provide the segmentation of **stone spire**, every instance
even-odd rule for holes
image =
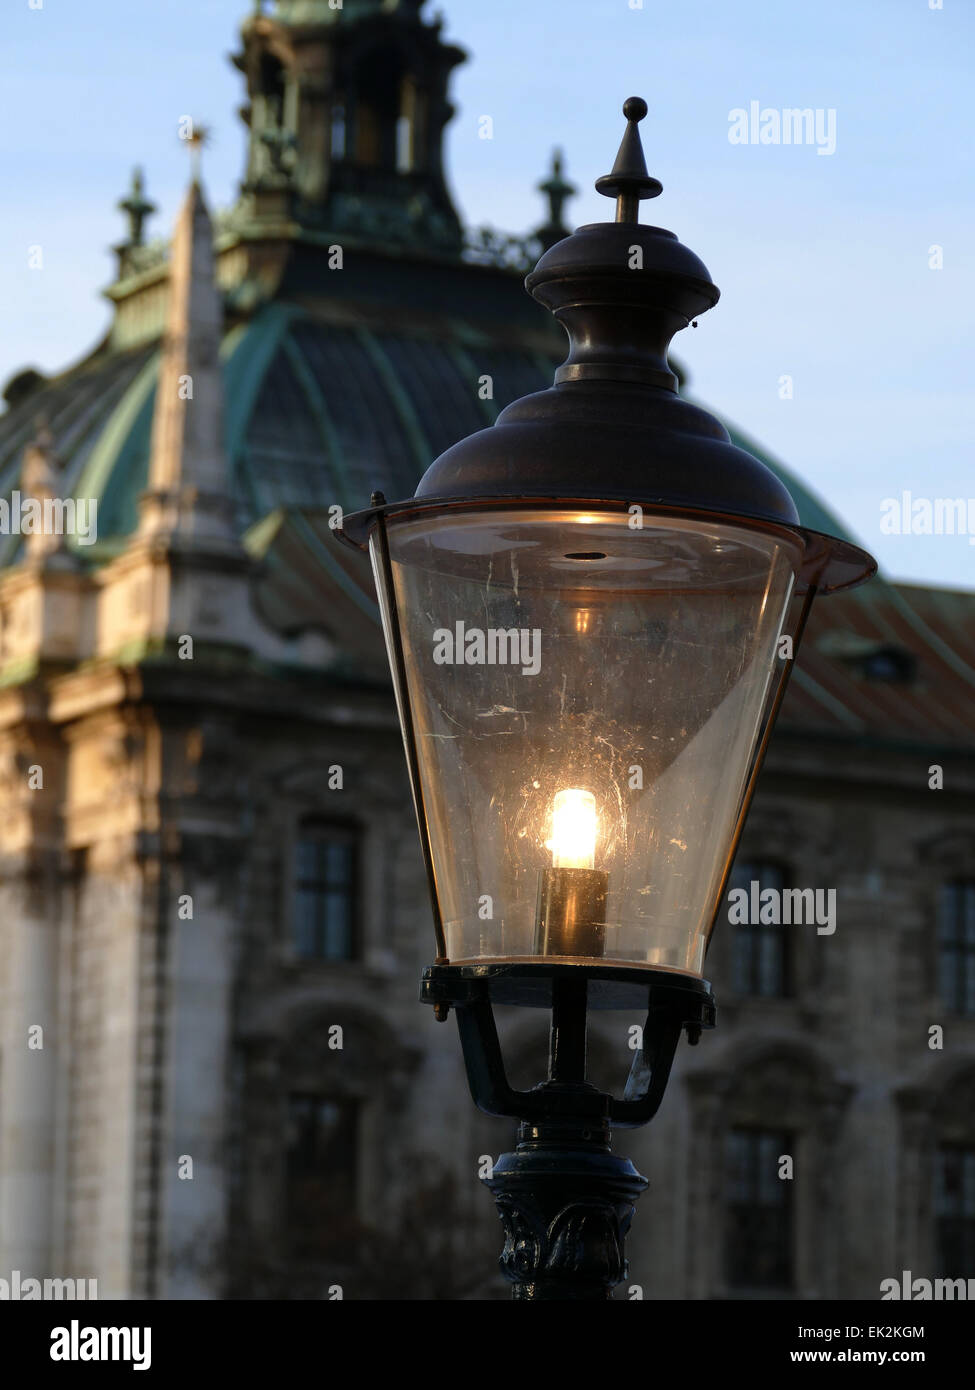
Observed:
[[[223,439],[223,387],[219,353],[223,319],[222,300],[215,282],[212,226],[199,182],[194,177],[177,220],[171,251],[169,300],[153,418],[148,490],[142,499],[141,531],[235,541]]]
[[[71,564],[71,557],[67,554],[64,530],[46,524],[45,511],[53,517],[64,514],[65,503],[62,498],[63,470],[54,448],[54,438],[45,418],[40,416],[37,421],[34,436],[25,448],[21,468],[20,485],[23,495],[38,510],[41,519],[27,535],[25,546],[26,555],[29,560],[45,562],[56,556],[64,563]],[[72,514],[76,505],[72,500]]]

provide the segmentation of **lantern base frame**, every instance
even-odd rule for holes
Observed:
[[[624,1248],[635,1205],[648,1183],[629,1160],[610,1151],[610,1126],[635,1127],[650,1121],[660,1105],[682,1030],[696,1044],[702,1029],[715,1026],[715,1007],[710,984],[698,977],[648,968],[580,964],[487,962],[461,965],[436,964],[423,971],[420,1000],[434,1006],[440,1019],[455,1009],[471,1094],[482,1112],[520,1119],[517,1150],[503,1154],[483,1181],[494,1197],[506,1237],[499,1264],[516,1301],[607,1301],[628,1272]],[[586,1029],[588,1008],[647,1009],[642,1048],[636,1052],[622,1099],[601,1091],[586,1081]],[[494,1014],[495,1003],[552,1008],[549,1078],[529,1091],[515,1091],[507,1080]]]
[[[454,1008],[470,1087],[475,1104],[485,1113],[519,1119],[525,1123],[554,1122],[587,1123],[607,1132],[610,1125],[636,1128],[653,1118],[662,1099],[681,1032],[686,1028],[689,1042],[697,1043],[702,1029],[715,1027],[715,1005],[710,983],[697,977],[650,968],[518,963],[493,963],[480,965],[437,964],[426,968],[421,981],[420,1001],[433,1005],[441,1019]],[[597,1089],[585,1080],[585,1037],[587,1008],[648,1010],[641,1049],[636,1050],[622,1099]],[[552,1008],[552,1056],[549,1079],[526,1092],[513,1089],[507,1079],[494,1014],[496,1003]]]

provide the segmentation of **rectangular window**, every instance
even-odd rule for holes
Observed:
[[[732,934],[732,986],[737,994],[764,997],[782,997],[792,994],[791,968],[790,927],[761,921],[761,912],[752,911],[751,883],[756,882],[759,886],[758,893],[767,888],[775,890],[778,896],[779,911],[776,915],[781,917],[782,895],[786,882],[784,870],[777,865],[755,861],[745,861],[734,865],[728,890],[741,889],[748,895],[747,921],[729,924]]]
[[[944,1006],[956,1013],[970,1017],[975,1016],[975,880],[957,880],[942,885],[938,921],[939,959],[939,990]]]
[[[346,137],[345,110],[342,105],[335,105],[332,110],[331,141],[331,154],[334,159],[343,159],[346,152]]]
[[[296,951],[301,958],[329,961],[345,961],[353,959],[356,953],[358,854],[359,835],[352,827],[307,823],[301,827],[295,849],[294,928]]]
[[[936,1278],[975,1278],[975,1149],[946,1144],[938,1149],[936,1158],[935,1193],[936,1238],[938,1263]]]
[[[292,1253],[303,1258],[354,1258],[358,1155],[358,1103],[349,1099],[295,1092],[288,1097],[288,1120],[286,1170],[286,1217]]]
[[[792,1181],[778,1177],[780,1155],[794,1154],[793,1137],[786,1132],[753,1128],[736,1128],[729,1132],[727,1150],[727,1192],[725,1208],[725,1259],[727,1283],[732,1290],[790,1290],[793,1285],[793,1236]]]

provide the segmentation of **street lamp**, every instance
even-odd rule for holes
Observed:
[[[670,338],[719,299],[706,268],[671,232],[638,223],[639,202],[662,191],[646,169],[638,128],[647,104],[632,97],[622,107],[628,122],[614,168],[595,187],[617,200],[616,222],[586,225],[546,251],[525,284],[567,329],[571,348],[551,387],[502,410],[495,425],[457,443],[430,466],[412,499],[390,505],[377,493],[369,509],[346,518],[342,537],[372,556],[433,906],[438,958],[423,976],[421,995],[442,1019],[455,1009],[472,1095],[482,1111],[521,1120],[517,1152],[503,1155],[489,1180],[507,1233],[501,1265],[516,1298],[603,1298],[626,1276],[622,1241],[645,1181],[628,1161],[610,1153],[610,1127],[645,1124],[658,1109],[682,1029],[693,1043],[714,1021],[713,992],[702,976],[704,956],[773,725],[813,598],[868,579],[876,565],[850,543],[802,528],[790,493],[765,465],[732,444],[721,422],[680,398],[667,359]],[[622,1097],[603,1093],[586,1080],[587,1009],[646,1010],[645,1030]],[[493,1011],[498,1003],[552,1009],[549,1076],[530,1091],[515,1091],[507,1081]]]

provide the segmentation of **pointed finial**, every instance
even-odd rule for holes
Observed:
[[[537,189],[547,196],[549,207],[548,221],[536,231],[535,235],[540,241],[545,251],[569,234],[569,229],[563,224],[563,209],[565,202],[577,192],[576,188],[563,178],[563,159],[561,150],[556,149],[553,153],[551,172],[549,178],[537,184]]]
[[[211,127],[201,122],[189,121],[186,135],[181,133],[181,137],[189,147],[191,152],[191,168],[192,182],[200,183],[201,161],[202,148],[211,143],[212,133]]]
[[[126,214],[129,222],[129,247],[135,247],[143,245],[143,228],[146,218],[157,210],[155,205],[144,197],[143,173],[140,167],[133,170],[131,188],[128,196],[117,204],[118,208]]]
[[[658,196],[662,191],[662,184],[647,171],[638,125],[648,113],[647,103],[640,97],[630,97],[623,104],[623,113],[628,121],[611,174],[596,179],[595,187],[600,194],[617,199],[616,222],[639,222],[639,201]]]

